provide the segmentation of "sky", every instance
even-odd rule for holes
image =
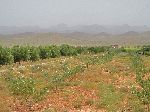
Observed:
[[[70,25],[77,25],[82,24],[87,25],[91,24],[110,25],[119,25],[126,24],[134,26],[135,25],[143,25],[150,26],[150,0],[0,0],[0,26],[32,26],[47,27],[63,23]]]

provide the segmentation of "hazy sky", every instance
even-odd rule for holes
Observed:
[[[132,25],[145,25],[150,26],[150,0],[0,0],[0,26],[29,26],[27,25],[34,26],[39,26],[46,27],[54,25],[61,23],[65,23],[69,25],[86,24],[92,24],[113,25],[127,24]]]

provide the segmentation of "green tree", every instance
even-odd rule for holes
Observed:
[[[51,56],[51,58],[59,57],[61,55],[60,50],[61,49],[57,46],[50,46]]]
[[[13,55],[11,53],[11,49],[7,48],[2,48],[0,45],[0,65],[3,65],[10,64],[14,62]]]
[[[51,52],[50,47],[46,46],[39,46],[40,58],[43,59],[50,58],[51,56]]]
[[[14,46],[12,49],[13,57],[14,55],[14,60],[15,62],[26,61],[30,59],[30,51],[29,47],[25,46],[27,47],[19,46]]]
[[[77,55],[78,53],[77,54],[77,49],[75,47],[64,44],[60,46],[60,51],[62,56],[66,56]]]
[[[32,46],[31,48],[30,46],[30,60],[32,61],[36,61],[40,59],[40,54],[38,53],[40,53],[38,48]]]

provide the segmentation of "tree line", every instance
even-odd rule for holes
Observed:
[[[42,59],[54,58],[62,56],[75,56],[84,53],[97,53],[104,52],[108,51],[108,52],[113,49],[109,46],[101,46],[89,47],[85,47],[77,46],[77,47],[64,44],[60,46],[53,45],[47,46],[37,46],[39,47],[31,46],[19,46],[19,45],[11,47],[12,48],[4,47],[0,46],[0,65],[5,65],[14,63],[24,61],[36,61]],[[144,54],[142,55],[150,56],[150,45],[145,45],[147,46],[141,46],[140,49],[126,49],[125,47],[117,48],[116,49],[121,51],[124,52],[135,52],[139,54]]]
[[[77,47],[64,44],[60,46],[53,45],[49,46],[37,46],[39,47],[31,46],[14,46],[10,48],[6,47],[4,47],[0,46],[0,65],[5,65],[14,63],[24,61],[36,61],[42,59],[54,58],[62,56],[73,56],[84,53],[98,53],[106,51],[110,48],[106,46],[88,47],[83,47],[79,46]]]

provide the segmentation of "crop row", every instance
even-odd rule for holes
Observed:
[[[135,88],[133,88],[133,91],[137,96],[142,103],[147,106],[147,110],[150,111],[150,77],[148,77],[146,76],[147,72],[147,70],[144,64],[143,65],[143,61],[140,55],[136,54],[132,54],[131,58],[133,67],[136,73],[136,78],[137,82],[140,86],[141,89],[140,90]]]
[[[84,71],[85,70],[85,66],[81,65],[77,65],[73,67],[69,67],[69,65],[64,63],[62,67],[63,71],[57,74],[49,75],[48,73],[44,74],[41,75],[43,76],[39,79],[45,84],[41,87],[37,86],[39,85],[39,83],[37,79],[33,77],[27,77],[17,76],[17,77],[12,74],[3,75],[3,77],[7,84],[8,88],[8,89],[10,92],[14,97],[16,99],[20,100],[23,104],[27,105],[29,109],[33,109],[31,107],[36,103],[39,101],[43,100],[47,96],[49,92],[55,92],[60,89],[66,86],[68,86],[69,83],[67,79],[69,79],[73,77],[78,73],[80,73]],[[66,66],[67,67],[63,69],[64,66]]]
[[[15,46],[11,48],[5,48],[0,46],[0,65],[4,65],[9,64],[16,62],[26,61],[30,60],[31,61],[35,61],[41,59],[53,58],[61,56],[70,56],[77,55],[83,53],[98,53],[103,52],[109,49],[107,48],[109,47],[76,47],[67,45],[63,45],[59,46],[51,45],[53,46],[41,46],[37,47],[29,46]]]

